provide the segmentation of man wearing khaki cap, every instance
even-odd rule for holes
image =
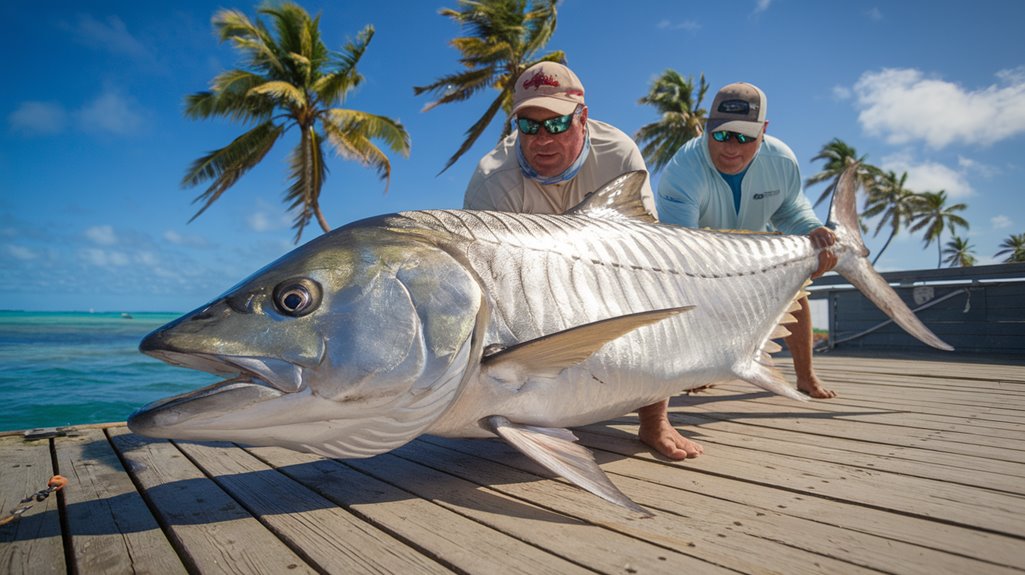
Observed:
[[[818,248],[827,248],[835,243],[835,236],[816,216],[802,190],[798,161],[786,143],[766,134],[766,96],[758,87],[748,83],[734,83],[723,87],[716,95],[709,113],[704,134],[687,142],[671,160],[660,180],[656,202],[661,221],[687,227],[781,232],[808,235]],[[798,389],[815,398],[835,398],[835,392],[825,389],[812,368],[812,324],[807,297],[801,299],[801,310],[794,313],[798,323],[788,326],[792,334],[785,339],[794,361]],[[642,440],[672,458],[693,457],[703,452],[699,445],[683,438],[670,424],[666,416],[667,403],[642,408]],[[817,277],[836,266],[836,256],[828,249],[820,252],[819,268],[812,277]],[[643,435],[645,418],[650,435]]]
[[[586,195],[626,172],[646,169],[641,153],[633,140],[615,127],[589,118],[584,96],[584,88],[578,77],[566,66],[553,62],[543,62],[526,69],[516,81],[513,102],[514,125],[512,134],[502,140],[495,149],[481,159],[464,195],[464,209],[531,213],[560,214],[577,205]],[[655,210],[652,191],[647,179],[641,194],[646,211],[654,218]]]

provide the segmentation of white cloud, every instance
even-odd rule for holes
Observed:
[[[245,219],[250,230],[258,232],[267,232],[285,229],[291,226],[291,221],[290,216],[286,213],[279,211],[266,202],[262,201],[257,201],[257,210],[253,212]]]
[[[1008,217],[1004,215],[999,215],[991,218],[991,222],[993,229],[1003,229],[1011,227],[1013,224],[1012,220]]]
[[[163,233],[163,238],[170,243],[178,245],[194,247],[206,247],[210,244],[204,237],[196,235],[183,235],[173,230],[168,230]]]
[[[996,75],[1000,82],[974,91],[954,83],[935,78],[927,78],[921,71],[913,69],[885,69],[881,71],[864,73],[854,86],[860,123],[867,133],[883,137],[891,144],[905,144],[919,139],[934,148],[942,148],[955,142],[985,145],[1025,133],[1025,68],[1001,71]]]
[[[969,172],[978,174],[984,178],[989,179],[997,176],[1002,172],[999,168],[991,165],[982,163],[967,157],[958,156],[958,164],[962,172]]]
[[[756,4],[754,12],[755,14],[767,11],[769,8],[772,0],[756,0],[755,4]]]
[[[881,11],[878,7],[873,7],[866,11],[866,16],[871,20],[875,21],[879,21],[883,20],[883,15]]]
[[[702,28],[701,24],[693,20],[685,20],[675,23],[667,19],[663,19],[657,24],[657,28],[669,30],[685,30],[689,32],[696,32]]]
[[[834,99],[840,101],[850,100],[853,94],[851,89],[847,87],[838,85],[833,87],[832,92]]]
[[[937,192],[943,190],[951,200],[958,200],[973,196],[975,192],[963,171],[957,171],[945,165],[934,162],[919,162],[905,155],[894,155],[883,159],[880,168],[887,171],[892,171],[899,175],[906,171],[908,175],[905,187],[916,192]]]
[[[117,237],[111,225],[105,225],[103,226],[94,226],[89,228],[84,232],[87,238],[96,244],[104,246],[109,246],[118,243]]]
[[[25,101],[18,105],[16,109],[8,115],[8,123],[11,130],[17,133],[29,135],[46,135],[62,133],[67,122],[67,114],[61,104],[53,102]]]
[[[151,60],[152,56],[145,44],[134,37],[128,30],[124,22],[116,16],[109,16],[103,21],[97,19],[90,15],[80,15],[75,23],[71,26],[72,34],[76,41],[90,47],[107,51],[111,53],[123,55],[142,60]]]
[[[107,88],[103,93],[76,113],[79,124],[86,132],[104,132],[119,135],[128,135],[138,131],[143,125],[143,115],[135,101],[122,95],[115,89]]]
[[[112,251],[95,248],[89,248],[82,251],[83,259],[87,262],[99,267],[122,267],[127,266],[130,262],[129,257],[123,253],[118,251]]]
[[[6,253],[15,259],[23,261],[30,261],[38,258],[38,254],[32,250],[23,246],[12,244],[6,244],[4,247]]]

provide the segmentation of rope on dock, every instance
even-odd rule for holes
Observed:
[[[21,507],[16,508],[13,512],[4,517],[0,518],[0,527],[14,521],[31,508],[34,503],[44,501],[52,493],[58,491],[64,487],[68,482],[66,478],[60,475],[54,475],[48,482],[47,487],[25,498],[20,501]]]

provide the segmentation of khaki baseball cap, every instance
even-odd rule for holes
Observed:
[[[751,83],[732,83],[719,90],[714,99],[706,124],[706,131],[710,133],[721,130],[736,132],[752,137],[756,137],[762,132],[766,119],[766,97],[763,91]]]
[[[584,88],[578,77],[566,66],[553,62],[541,62],[525,70],[516,81],[513,99],[513,114],[526,107],[540,107],[561,115],[572,114],[578,105],[584,105]]]

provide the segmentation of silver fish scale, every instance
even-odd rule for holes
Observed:
[[[619,371],[635,363],[664,371],[663,376],[712,370],[717,378],[737,361],[749,361],[817,264],[816,252],[807,238],[797,236],[719,233],[619,219],[469,211],[425,211],[400,214],[418,225],[451,235],[454,251],[461,254],[480,279],[493,307],[487,342],[510,345],[586,323],[636,312],[687,305],[696,309],[615,340],[595,360]],[[663,359],[656,368],[642,358],[654,355]]]

